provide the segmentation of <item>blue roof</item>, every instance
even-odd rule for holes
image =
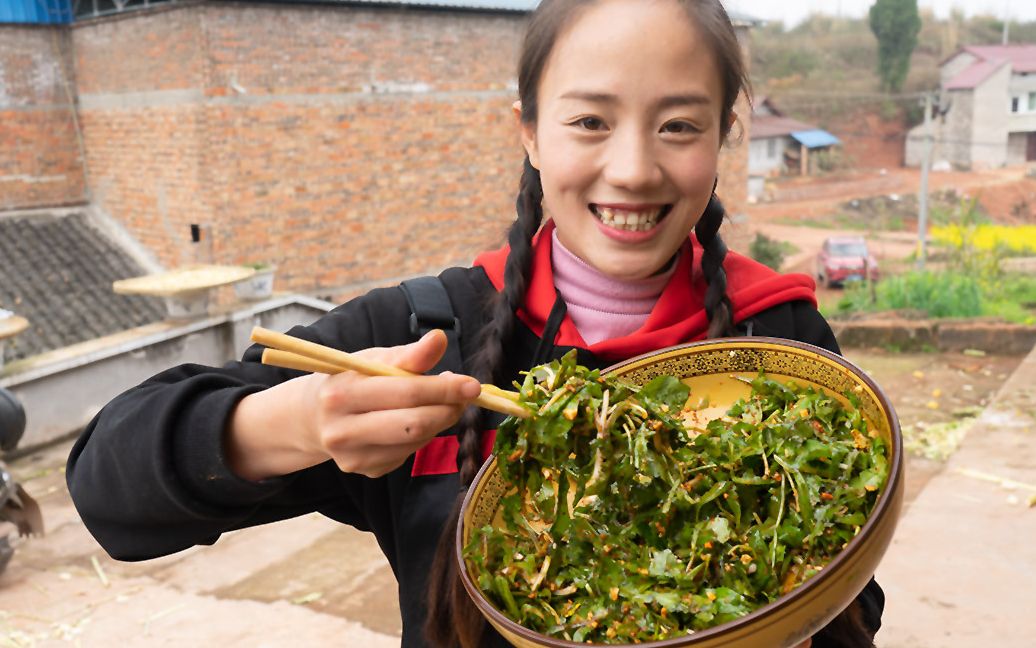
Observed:
[[[71,0],[0,0],[0,23],[47,24],[66,24],[72,21]]]
[[[819,129],[791,132],[791,137],[806,147],[811,149],[832,146],[841,144],[840,140],[829,132]]]

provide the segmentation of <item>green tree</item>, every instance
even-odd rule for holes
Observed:
[[[876,0],[869,10],[869,24],[878,42],[878,72],[884,89],[891,92],[897,92],[901,89],[909,71],[911,56],[917,44],[922,22],[918,11],[917,0]]]

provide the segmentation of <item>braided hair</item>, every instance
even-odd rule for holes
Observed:
[[[455,537],[463,495],[474,479],[481,463],[480,440],[482,418],[480,409],[471,406],[464,414],[459,425],[459,447],[457,461],[460,480],[460,491],[439,543],[431,570],[426,630],[432,645],[451,646],[458,643],[464,648],[477,647],[484,628],[484,621],[461,585],[453,555]],[[515,324],[515,313],[523,302],[532,261],[532,240],[543,219],[542,202],[543,195],[539,173],[526,157],[516,204],[517,218],[507,234],[510,250],[505,265],[503,290],[495,296],[489,307],[489,321],[479,332],[476,352],[471,359],[472,373],[481,382],[493,382],[503,378],[499,375],[504,365],[504,351],[511,338]]]
[[[705,295],[704,304],[709,323],[707,337],[712,338],[733,335],[733,309],[727,293],[727,281],[726,272],[722,265],[727,253],[727,247],[718,232],[725,215],[725,211],[718,197],[713,193],[701,217],[695,227],[695,234],[703,249],[701,265],[708,287]]]

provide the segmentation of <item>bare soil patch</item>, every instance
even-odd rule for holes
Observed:
[[[919,427],[951,422],[963,416],[972,415],[989,403],[1022,360],[1021,356],[993,356],[975,357],[959,353],[901,353],[878,349],[843,349],[844,355],[872,376],[890,400],[907,435]],[[944,462],[907,454],[905,503],[909,505],[934,475],[941,471]],[[981,434],[982,430],[970,430],[968,434]]]

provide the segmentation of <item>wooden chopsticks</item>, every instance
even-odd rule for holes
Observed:
[[[268,348],[264,350],[262,360],[264,364],[297,370],[331,374],[351,370],[371,376],[411,377],[418,375],[391,365],[367,359],[345,352],[256,326],[252,329],[251,340]],[[474,403],[486,409],[521,418],[531,416],[531,411],[517,403],[519,394],[488,384],[483,384],[481,393]]]

